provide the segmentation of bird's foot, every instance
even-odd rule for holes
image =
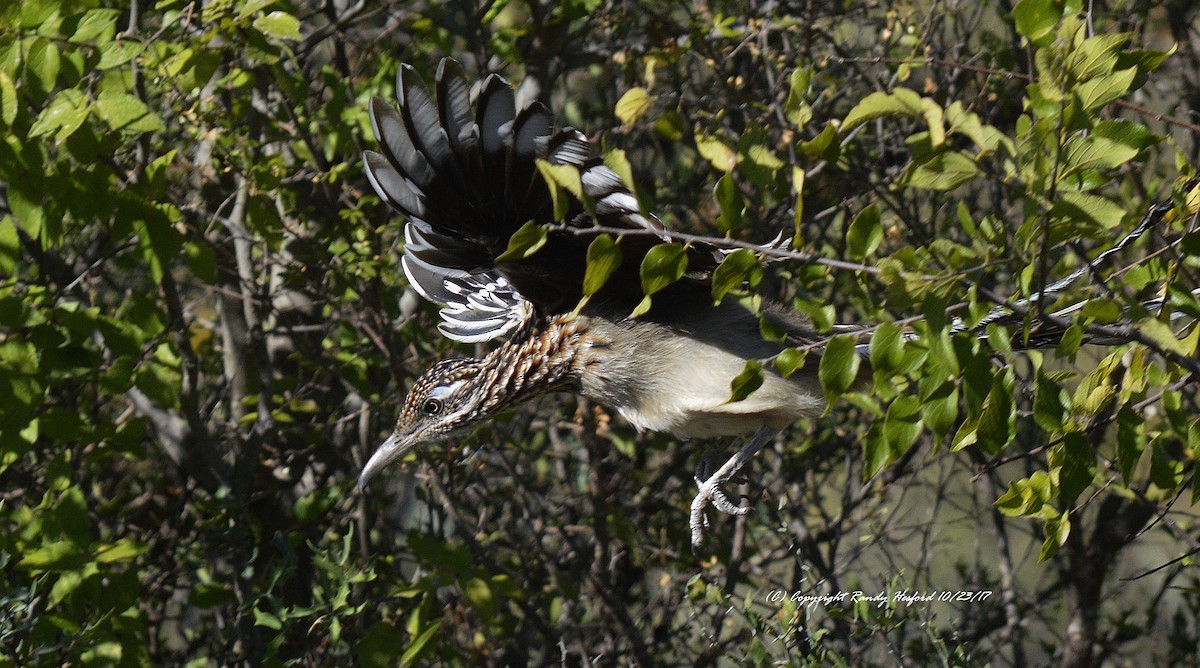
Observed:
[[[698,488],[697,499],[703,497],[708,501],[701,506],[710,504],[722,513],[733,515],[742,515],[748,512],[748,508],[743,508],[729,499],[721,486],[729,482],[737,483],[742,481],[737,471],[732,471],[726,479],[719,479],[713,475],[714,468],[713,464],[714,450],[710,448],[703,454],[694,474],[694,480]],[[704,528],[708,528],[707,517],[702,515]],[[694,500],[693,505],[698,502]]]
[[[764,427],[757,432],[751,440],[714,472],[710,473],[712,452],[708,451],[703,455],[697,468],[695,477],[699,490],[691,504],[690,525],[693,550],[697,550],[702,546],[709,523],[705,510],[710,504],[722,513],[738,516],[747,514],[751,508],[738,506],[732,502],[721,487],[725,483],[732,481],[735,477],[750,460],[769,440],[773,434],[772,430]]]

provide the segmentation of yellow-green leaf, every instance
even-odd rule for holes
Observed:
[[[1164,349],[1177,354],[1186,355],[1187,353],[1182,343],[1168,324],[1153,318],[1145,318],[1137,323],[1137,327],[1140,332]]]
[[[583,284],[583,293],[585,297],[593,295],[598,292],[620,265],[622,260],[622,253],[616,241],[609,234],[601,234],[590,243],[586,254],[587,262]]]
[[[978,172],[975,160],[959,151],[948,151],[933,155],[929,160],[919,163],[915,163],[898,178],[901,185],[940,191],[949,191],[973,179]]]
[[[871,339],[868,350],[871,363],[873,369],[887,373],[899,370],[904,361],[903,336],[901,327],[893,322],[884,322],[878,326]]]
[[[96,104],[97,114],[114,130],[136,133],[143,132],[151,132],[163,129],[164,125],[158,115],[137,97],[131,94],[105,90],[99,94]]]
[[[640,271],[641,284],[645,295],[649,296],[667,287],[682,278],[687,266],[687,257],[685,248],[681,245],[676,243],[663,243],[655,246],[647,252],[641,264]]]
[[[899,87],[890,93],[882,92],[872,93],[859,102],[847,115],[843,120],[839,131],[844,135],[858,126],[876,119],[892,116],[921,117],[925,112],[920,96],[915,92],[907,88]]]
[[[1052,214],[1083,222],[1090,222],[1105,228],[1113,228],[1120,224],[1127,212],[1121,206],[1102,196],[1071,190],[1065,190],[1059,193],[1059,198],[1052,207]]]
[[[718,224],[723,231],[728,232],[735,229],[741,225],[745,209],[745,204],[737,184],[734,179],[732,174],[726,173],[719,178],[714,188],[714,197],[719,205],[720,213],[718,217]]]
[[[15,120],[18,110],[18,104],[17,95],[14,83],[10,76],[5,71],[0,71],[0,121],[6,126],[11,126]]]
[[[699,154],[703,157],[719,171],[730,172],[737,166],[737,156],[736,152],[719,139],[715,137],[703,135],[697,135],[696,144]]]
[[[1130,92],[1137,73],[1136,68],[1128,68],[1084,83],[1075,88],[1074,92],[1084,110],[1089,112],[1102,107],[1122,97]]]
[[[1013,16],[1018,33],[1026,37],[1035,44],[1041,44],[1052,37],[1052,32],[1062,15],[1062,6],[1057,3],[1044,0],[1020,0],[1013,9]]]
[[[31,137],[38,137],[53,134],[57,141],[63,141],[78,129],[86,119],[91,107],[80,91],[73,89],[65,89],[56,94],[50,102],[38,116],[29,131]]]
[[[724,258],[721,263],[713,272],[711,289],[714,303],[719,303],[729,291],[739,286],[744,282],[748,282],[752,285],[756,284],[762,277],[762,269],[754,252],[744,248],[735,250]]]
[[[571,165],[553,164],[541,158],[536,161],[537,168],[550,187],[550,191],[556,220],[561,220],[565,217],[569,207],[569,201],[564,195],[563,190],[572,195],[577,199],[582,200],[583,196],[581,177],[577,167]]]
[[[299,19],[283,11],[276,10],[254,20],[253,24],[256,29],[269,36],[281,39],[297,40],[301,38]]]
[[[625,126],[631,126],[649,111],[652,105],[652,99],[647,91],[641,87],[633,87],[624,93],[618,101],[615,108],[615,113]]]
[[[730,382],[731,393],[729,403],[742,401],[760,387],[763,382],[763,372],[762,365],[757,359],[748,359],[744,365],[743,370]]]
[[[861,210],[850,225],[847,231],[847,250],[852,257],[859,259],[866,257],[875,251],[883,237],[880,208],[877,204],[871,204]]]
[[[496,258],[497,262],[513,261],[523,259],[532,255],[545,245],[548,235],[546,229],[530,221],[526,223],[511,236],[506,251]]]
[[[831,399],[849,390],[856,380],[861,361],[858,355],[854,339],[848,336],[835,336],[829,340],[822,352],[818,370],[818,377],[827,395]]]

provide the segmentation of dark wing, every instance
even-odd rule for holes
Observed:
[[[536,102],[516,111],[512,86],[494,73],[482,82],[473,113],[468,84],[458,63],[445,58],[438,67],[435,101],[411,67],[403,64],[397,79],[399,110],[377,98],[371,101],[370,115],[381,152],[365,151],[366,174],[378,194],[407,218],[404,269],[413,286],[425,297],[442,305],[443,331],[450,338],[474,343],[510,333],[534,313],[570,309],[580,300],[587,248],[596,225],[639,232],[622,241],[623,263],[605,289],[604,299],[632,305],[641,299],[638,269],[646,250],[662,240],[660,222],[640,212],[636,198],[616,174],[594,155],[586,136],[571,128],[553,129],[553,117],[545,106]],[[537,166],[537,160],[578,169],[583,192],[593,205],[591,214],[580,200],[571,197],[562,220],[556,219],[550,189]],[[497,262],[513,233],[530,221],[540,225],[565,224],[550,232],[545,247],[521,261]],[[705,280],[722,256],[709,246],[689,246],[689,276],[698,290],[708,291]]]

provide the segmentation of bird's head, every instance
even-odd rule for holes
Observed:
[[[424,443],[439,442],[466,431],[491,416],[496,410],[490,408],[487,393],[477,391],[477,380],[481,371],[480,361],[475,359],[451,359],[440,362],[429,369],[418,379],[407,396],[392,433],[377,449],[364,467],[358,482],[360,490],[383,469],[403,456],[414,447]]]

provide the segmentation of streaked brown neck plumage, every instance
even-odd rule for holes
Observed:
[[[546,318],[535,318],[514,337],[481,359],[463,358],[442,361],[427,370],[417,381],[407,396],[392,434],[370,459],[360,477],[359,485],[363,486],[379,471],[420,443],[442,441],[456,434],[465,432],[501,412],[542,394],[559,390],[579,390],[584,363],[583,353],[587,348],[588,318],[561,314]]]
[[[541,394],[562,390],[579,391],[583,360],[581,354],[586,346],[589,322],[588,318],[561,314],[547,318],[535,320],[515,337],[487,355],[479,364],[486,372],[479,374],[477,381],[481,385],[475,390],[485,397],[478,407],[479,419],[485,419],[507,408],[520,404]]]

